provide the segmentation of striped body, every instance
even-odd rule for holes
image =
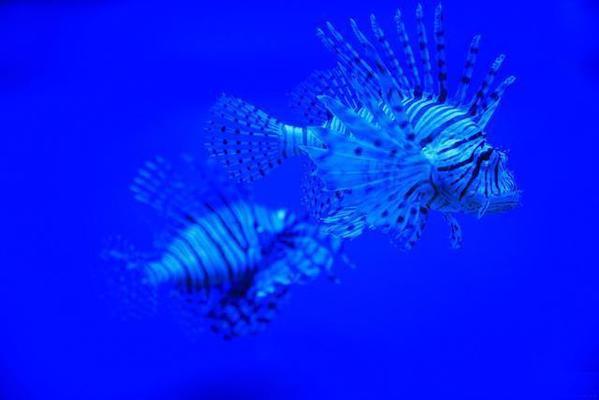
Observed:
[[[243,282],[262,265],[263,254],[270,241],[276,240],[276,235],[285,227],[286,215],[283,211],[277,212],[243,202],[238,202],[227,207],[223,207],[199,218],[176,235],[166,247],[161,258],[147,265],[147,281],[154,285],[171,285],[189,292],[223,286],[233,287]]]
[[[341,245],[340,241],[328,237],[322,229],[283,210],[271,210],[242,200],[215,208],[198,218],[186,216],[189,224],[175,234],[162,250],[162,256],[147,263],[144,267],[146,284],[159,288],[173,289],[186,294],[204,293],[209,295],[215,288],[223,296],[260,297],[275,293],[284,287],[316,277],[323,271],[330,272],[334,257]]]
[[[322,275],[332,275],[333,260],[342,252],[340,240],[328,236],[324,229],[283,209],[270,209],[249,200],[247,192],[225,180],[209,165],[198,169],[189,158],[184,157],[178,169],[158,156],[155,160],[146,162],[131,186],[136,199],[142,203],[150,206],[166,219],[168,228],[168,240],[161,240],[153,256],[127,255],[127,251],[113,251],[114,258],[126,261],[131,298],[137,300],[159,299],[184,310],[183,317],[191,319],[194,327],[207,322],[212,330],[228,338],[259,330],[271,320],[282,298],[292,286],[310,281]]]

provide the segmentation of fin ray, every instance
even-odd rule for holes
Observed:
[[[224,95],[217,102],[212,110],[213,117],[206,127],[207,135],[206,145],[211,156],[219,160],[224,166],[232,178],[240,182],[251,182],[261,178],[277,166],[281,164],[288,155],[283,142],[283,124],[256,107],[239,99]]]

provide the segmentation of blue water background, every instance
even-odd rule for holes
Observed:
[[[400,253],[381,234],[369,233],[349,244],[347,250],[359,268],[342,274],[342,285],[321,282],[296,289],[276,321],[261,335],[227,343],[207,333],[191,341],[174,319],[163,315],[121,322],[113,318],[114,301],[99,299],[98,255],[106,238],[119,233],[146,249],[158,227],[150,212],[132,201],[127,185],[142,162],[158,154],[171,158],[183,152],[203,156],[201,128],[210,105],[222,91],[243,97],[285,120],[298,121],[288,106],[288,92],[314,69],[331,67],[333,60],[314,35],[315,27],[330,20],[347,33],[349,16],[365,26],[372,12],[390,34],[395,7],[401,6],[412,29],[414,1],[326,1],[306,0],[234,2],[224,0],[196,3],[101,1],[7,1],[0,4],[0,222],[0,399],[24,399],[592,399],[599,398],[599,309],[597,119],[599,108],[599,5],[594,1],[445,1],[450,80],[455,84],[472,34],[483,34],[480,66],[487,66],[500,51],[508,55],[504,70],[519,77],[489,127],[491,142],[510,151],[510,165],[523,192],[522,207],[510,213],[482,218],[461,217],[465,245],[459,252],[449,249],[448,228],[438,215],[433,218],[414,252]],[[299,209],[301,161],[292,161],[255,186],[257,199],[266,204]],[[433,3],[424,2],[430,22]]]

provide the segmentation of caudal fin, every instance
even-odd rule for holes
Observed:
[[[223,94],[212,109],[212,118],[206,127],[207,135],[206,145],[210,154],[221,161],[232,178],[240,182],[252,182],[262,178],[270,171],[282,163],[287,156],[284,125],[275,118],[270,116],[256,107],[239,99]]]

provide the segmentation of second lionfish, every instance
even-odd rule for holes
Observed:
[[[373,42],[361,31],[355,21],[350,21],[355,40],[348,41],[329,23],[317,32],[325,46],[335,54],[337,65],[334,69],[313,74],[295,93],[294,102],[304,110],[306,125],[302,127],[285,124],[251,105],[233,97],[223,96],[213,109],[214,116],[209,125],[208,147],[212,155],[220,159],[235,179],[246,182],[259,179],[290,156],[307,155],[314,165],[309,177],[306,198],[328,231],[342,238],[357,237],[367,228],[378,229],[389,234],[403,247],[411,248],[420,237],[431,210],[441,212],[450,225],[452,243],[456,248],[461,242],[461,230],[454,214],[461,213],[483,214],[513,209],[519,202],[519,192],[506,166],[507,154],[489,144],[485,128],[498,106],[505,91],[516,80],[512,75],[496,86],[494,82],[504,58],[503,54],[495,60],[473,96],[468,96],[481,36],[475,36],[470,45],[462,75],[455,93],[450,94],[448,86],[442,6],[436,8],[433,33],[435,48],[434,61],[429,48],[422,6],[416,11],[418,52],[421,63],[419,68],[401,13],[397,12],[395,21],[401,52],[395,50],[373,15],[370,20]]]
[[[194,327],[208,326],[212,330],[227,339],[261,330],[274,316],[282,299],[293,286],[313,280],[322,275],[333,277],[332,267],[336,256],[348,263],[343,253],[341,240],[327,235],[322,228],[284,209],[273,209],[254,203],[245,191],[221,180],[208,164],[199,169],[192,161],[186,159],[177,169],[161,157],[141,168],[131,188],[137,200],[152,207],[165,220],[165,227],[155,248],[148,254],[138,253],[128,245],[122,244],[108,250],[107,255],[111,261],[117,261],[116,290],[131,310],[154,313],[160,306],[165,305]]]

